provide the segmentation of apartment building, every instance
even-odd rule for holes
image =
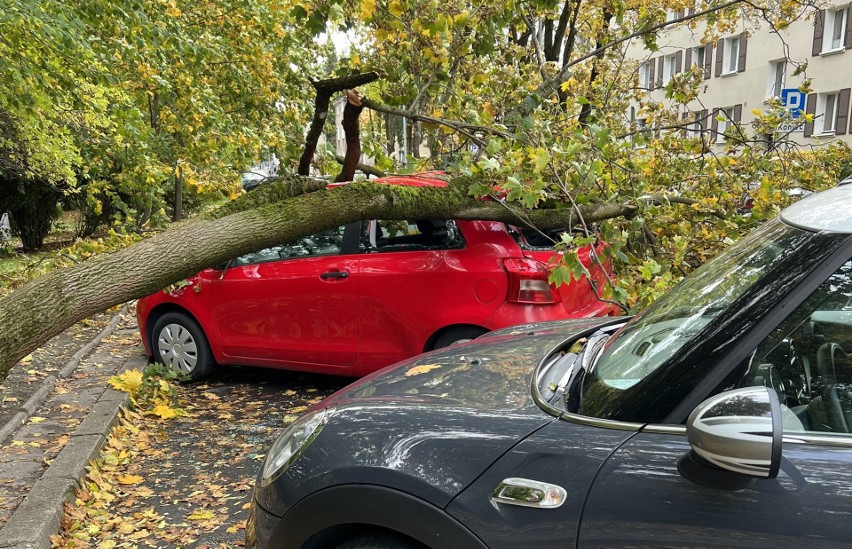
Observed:
[[[773,32],[765,22],[741,21],[736,29],[720,36],[714,42],[704,43],[705,27],[702,21],[694,29],[683,23],[661,31],[657,39],[657,51],[649,52],[639,39],[628,45],[626,55],[639,63],[637,79],[639,87],[647,91],[650,99],[668,104],[664,88],[675,75],[691,69],[698,72],[703,79],[698,98],[687,105],[679,115],[689,135],[702,135],[710,144],[723,145],[725,131],[730,132],[734,126],[749,126],[755,117],[753,109],[766,110],[770,98],[779,98],[790,117],[776,128],[775,140],[783,137],[802,145],[822,144],[834,140],[841,140],[852,145],[852,128],[850,124],[850,90],[852,86],[852,4],[835,0],[829,0],[821,10],[812,10],[780,32]],[[644,122],[643,111],[635,104],[628,115],[640,129]],[[811,80],[810,93],[804,94],[798,91],[806,78]],[[684,17],[684,12],[671,11],[666,15],[670,21]],[[815,115],[813,123],[804,123],[803,112]]]

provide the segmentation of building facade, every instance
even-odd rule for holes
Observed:
[[[752,110],[766,111],[774,97],[783,105],[789,119],[775,128],[775,139],[786,139],[805,146],[841,140],[852,145],[850,122],[850,90],[852,86],[852,4],[830,0],[822,10],[810,12],[779,32],[773,32],[766,23],[741,21],[735,30],[721,35],[713,42],[704,43],[705,29],[703,21],[691,28],[686,24],[679,24],[661,31],[657,38],[657,51],[651,52],[638,40],[627,47],[626,56],[639,63],[637,79],[639,88],[647,92],[649,99],[668,104],[664,88],[674,76],[689,70],[696,71],[702,80],[698,97],[681,109],[680,118],[689,135],[702,135],[711,144],[722,146],[726,133],[738,126],[749,126],[755,118]],[[641,128],[644,122],[641,106],[634,104],[629,113],[631,121]],[[669,12],[667,16],[671,21],[683,17],[685,12]],[[805,94],[798,90],[810,79],[810,90]],[[805,123],[802,113],[813,114],[814,122]]]

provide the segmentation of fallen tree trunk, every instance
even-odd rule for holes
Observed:
[[[102,255],[69,268],[49,273],[18,289],[0,300],[0,377],[4,377],[17,361],[77,321],[115,305],[146,295],[187,277],[206,267],[248,253],[362,219],[406,219],[429,218],[460,219],[492,219],[522,225],[526,222],[541,228],[556,228],[579,222],[580,216],[588,223],[631,214],[636,210],[632,205],[606,203],[569,208],[525,210],[491,201],[482,201],[468,195],[470,181],[460,177],[446,188],[411,188],[363,182],[326,190],[324,181],[291,175],[269,183],[220,209],[212,218],[190,221],[118,252]]]

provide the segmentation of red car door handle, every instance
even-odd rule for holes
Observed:
[[[349,277],[349,273],[345,271],[331,271],[325,272],[320,274],[320,278],[325,279],[335,278],[344,279]]]

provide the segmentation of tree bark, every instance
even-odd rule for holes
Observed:
[[[335,178],[335,182],[353,181],[356,170],[358,169],[361,152],[359,130],[359,118],[364,106],[356,99],[357,105],[352,99],[348,99],[344,109],[342,124],[344,130],[346,143],[346,152],[342,169],[339,175]]]
[[[183,180],[181,174],[181,170],[179,166],[176,166],[175,170],[174,189],[174,206],[173,210],[172,221],[176,222],[182,220],[183,216],[182,210],[183,208]]]
[[[374,166],[358,162],[356,168],[364,173],[364,174],[371,175],[378,178],[387,176],[387,174]],[[343,156],[335,155],[335,159],[339,164],[344,165],[345,159]]]
[[[354,88],[378,80],[378,74],[374,72],[358,74],[338,78],[311,82],[317,92],[315,101],[314,116],[306,139],[305,148],[299,162],[297,173],[304,176],[310,175],[310,165],[313,159],[323,126],[328,115],[331,96],[336,92]]]
[[[634,205],[606,203],[582,206],[578,212],[570,208],[525,210],[491,201],[482,201],[467,195],[472,180],[460,177],[445,188],[414,188],[363,182],[326,190],[324,181],[291,175],[269,183],[218,210],[212,217],[190,221],[118,252],[102,255],[68,268],[46,274],[0,299],[0,376],[4,377],[12,365],[73,323],[112,306],[149,294],[212,265],[267,247],[362,219],[380,218],[385,219],[437,218],[452,219],[489,219],[524,225],[523,219],[540,228],[568,227],[579,219],[578,214],[588,223],[635,213]]]

